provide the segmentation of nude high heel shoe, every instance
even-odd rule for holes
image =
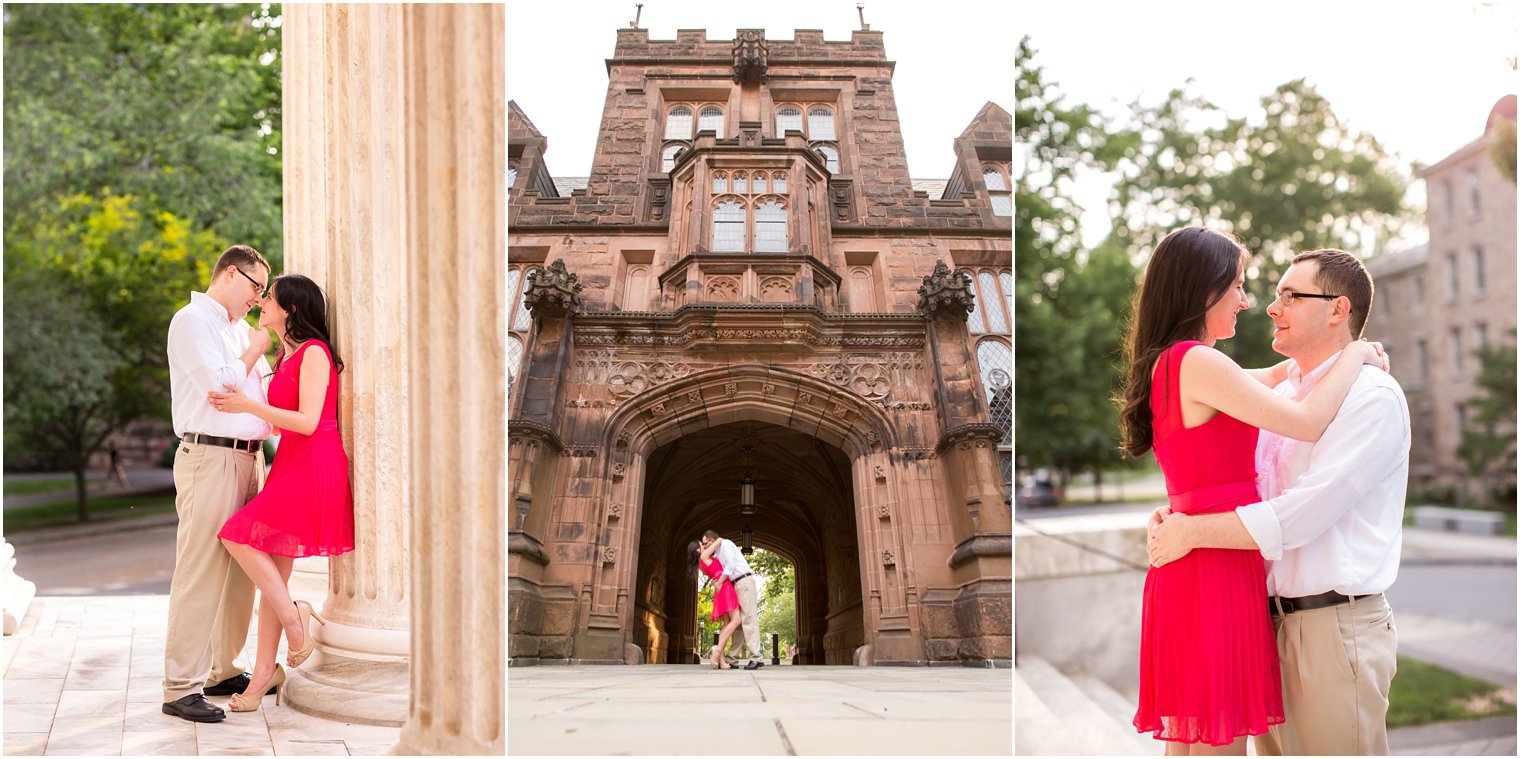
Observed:
[[[228,705],[229,711],[240,712],[247,712],[256,711],[261,707],[262,695],[256,696],[246,696],[242,693],[232,694]],[[271,688],[275,690],[276,706],[280,706],[281,696],[281,691],[286,681],[285,670],[277,664],[276,669],[269,683],[264,689],[266,693]]]
[[[287,652],[287,665],[293,668],[297,667],[305,661],[315,649],[315,643],[310,626],[310,620],[315,618],[319,624],[325,625],[325,621],[312,607],[307,601],[294,601],[300,617],[300,625],[306,637],[304,646],[301,650]]]

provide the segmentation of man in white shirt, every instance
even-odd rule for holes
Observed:
[[[1403,510],[1407,484],[1410,425],[1406,399],[1398,383],[1383,370],[1365,365],[1333,421],[1315,444],[1260,431],[1256,464],[1263,501],[1221,514],[1189,516],[1158,510],[1151,520],[1149,547],[1153,565],[1162,566],[1197,548],[1255,549],[1268,560],[1267,601],[1277,633],[1286,721],[1255,740],[1258,755],[1343,755],[1388,753],[1386,718],[1389,688],[1395,671],[1396,634],[1392,612],[1382,594],[1396,578],[1401,548]],[[1294,361],[1287,379],[1275,389],[1286,397],[1304,398],[1346,345],[1360,336],[1372,303],[1373,282],[1358,258],[1339,249],[1301,253],[1279,281],[1277,299],[1267,308],[1274,325],[1273,349]]]
[[[744,669],[754,670],[764,666],[757,612],[757,594],[753,571],[741,552],[733,542],[721,537],[716,531],[708,530],[700,540],[703,550],[715,540],[719,545],[715,556],[723,568],[723,574],[733,585],[740,605],[742,630],[749,659]]]
[[[271,372],[264,356],[270,341],[267,331],[249,326],[244,317],[265,295],[272,270],[262,256],[250,246],[233,245],[219,256],[207,292],[192,292],[190,303],[178,311],[170,323],[167,342],[173,428],[180,441],[174,462],[175,503],[179,518],[166,639],[163,713],[198,722],[217,722],[226,714],[203,697],[243,692],[249,678],[237,659],[247,640],[255,587],[216,537],[222,525],[261,489],[265,469],[261,442],[271,434],[270,425],[248,413],[223,413],[210,406],[208,394],[230,384],[255,400],[265,401],[263,378]]]

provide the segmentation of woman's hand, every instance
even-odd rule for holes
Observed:
[[[229,385],[223,385],[227,392],[208,392],[208,400],[213,407],[219,411],[226,413],[250,413],[261,404],[249,398],[234,387]]]
[[[1391,370],[1391,364],[1381,342],[1373,341],[1367,341],[1365,338],[1359,342],[1370,348],[1364,358],[1363,363],[1381,368],[1386,372]]]

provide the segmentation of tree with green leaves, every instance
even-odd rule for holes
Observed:
[[[1069,105],[1034,60],[1035,53],[1027,37],[1019,42],[1016,58],[1015,138],[1023,150],[1023,162],[1014,172],[1015,329],[1017,401],[1014,406],[1018,461],[1023,468],[1053,467],[1059,476],[1078,470],[1098,471],[1118,463],[1116,413],[1109,401],[1122,375],[1119,365],[1123,327],[1135,281],[1135,270],[1123,249],[1110,244],[1088,251],[1082,244],[1078,219],[1082,211],[1070,198],[1070,186],[1080,172],[1108,169],[1134,138],[1126,133],[1111,133],[1096,111],[1084,105]]]
[[[199,228],[251,245],[278,262],[283,239],[280,104],[279,5],[248,4],[6,4],[4,31],[5,244],[8,248],[32,227],[26,220],[35,206],[52,207],[61,196],[114,194],[142,198]]]
[[[10,297],[5,304],[5,454],[9,465],[28,462],[75,472],[80,518],[89,518],[84,486],[86,463],[112,433],[141,417],[167,418],[170,394],[165,343],[170,320],[192,291],[206,288],[215,256],[229,244],[224,239],[142,199],[109,194],[67,196],[51,207],[36,203],[25,217],[31,225],[5,248],[4,278]]]
[[[1494,130],[1494,137],[1490,146],[1490,155],[1501,174],[1513,184],[1517,182],[1517,133],[1515,121],[1501,118],[1497,120]]]
[[[794,647],[796,642],[796,608],[794,590],[788,590],[777,593],[769,599],[760,612],[758,620],[764,647],[771,646],[772,634],[776,635],[778,643],[775,656],[782,656],[786,646]]]
[[[1516,468],[1516,441],[1517,353],[1515,344],[1516,330],[1510,329],[1510,343],[1481,348],[1475,352],[1481,366],[1476,382],[1482,393],[1468,400],[1469,408],[1473,410],[1470,424],[1463,431],[1456,453],[1467,465],[1473,480],[1485,483],[1483,499],[1514,507],[1514,476]]]
[[[1245,366],[1270,365],[1282,359],[1270,349],[1271,330],[1264,306],[1273,299],[1276,281],[1295,253],[1320,248],[1340,248],[1365,256],[1383,250],[1415,217],[1403,203],[1407,180],[1405,171],[1372,135],[1354,129],[1336,115],[1329,102],[1301,78],[1282,85],[1260,100],[1262,113],[1260,118],[1231,117],[1208,101],[1176,88],[1158,106],[1134,106],[1135,136],[1118,167],[1122,178],[1115,190],[1116,239],[1129,254],[1142,257],[1167,233],[1181,226],[1199,224],[1236,233],[1256,256],[1247,274],[1247,287],[1258,306],[1241,315],[1237,336],[1220,347]]]

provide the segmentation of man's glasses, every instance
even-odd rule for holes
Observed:
[[[1338,295],[1317,293],[1301,293],[1290,290],[1279,290],[1276,295],[1285,307],[1291,307],[1297,299],[1302,298],[1329,300],[1333,300],[1342,296]]]
[[[261,299],[267,297],[268,293],[268,286],[260,284],[257,280],[248,275],[236,266],[232,266],[236,271],[254,285]]]

